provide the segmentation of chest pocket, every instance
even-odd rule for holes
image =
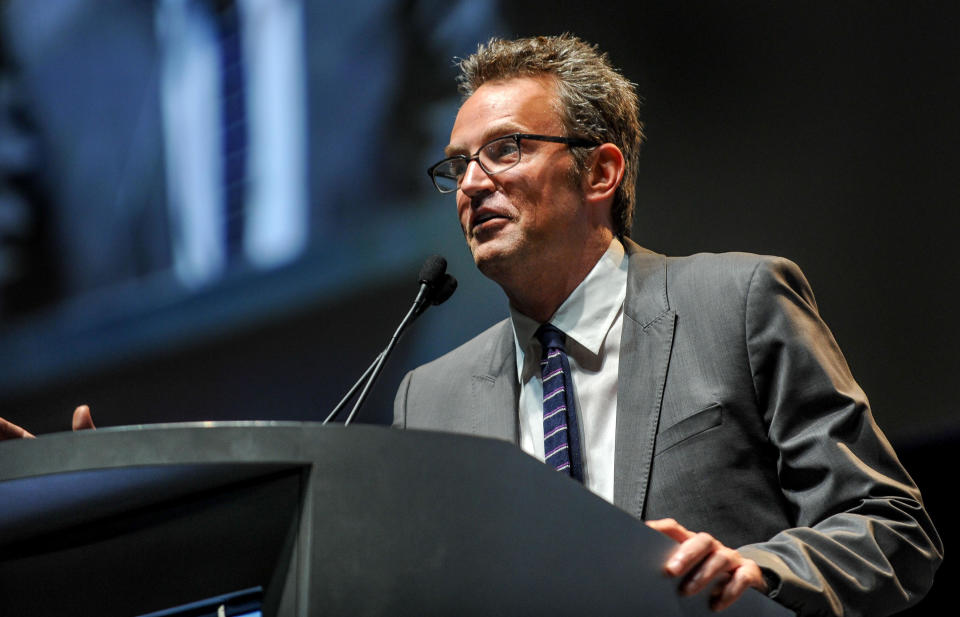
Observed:
[[[665,429],[657,436],[654,456],[658,456],[677,445],[715,427],[722,425],[723,421],[723,409],[720,404],[715,403],[676,423]]]

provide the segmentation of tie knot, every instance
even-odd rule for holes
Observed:
[[[565,352],[565,343],[566,335],[560,330],[551,324],[547,323],[540,326],[536,331],[535,336],[541,344],[544,350],[551,349],[558,349]]]

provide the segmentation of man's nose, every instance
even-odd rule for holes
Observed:
[[[460,190],[468,196],[473,196],[482,191],[487,191],[492,190],[493,183],[490,177],[482,168],[477,160],[475,159],[469,161],[461,179]]]

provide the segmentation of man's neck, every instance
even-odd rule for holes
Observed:
[[[516,281],[509,285],[505,284],[501,285],[514,309],[540,323],[546,323],[577,286],[583,281],[607,250],[612,239],[612,235],[602,243],[596,243],[584,248],[580,258],[576,263],[568,264],[563,268],[540,268],[526,274],[521,280]]]

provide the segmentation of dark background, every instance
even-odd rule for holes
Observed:
[[[801,265],[858,381],[869,394],[876,417],[923,490],[933,516],[949,546],[951,537],[945,461],[960,443],[960,427],[951,393],[960,370],[958,329],[953,318],[957,259],[948,239],[955,233],[960,163],[960,3],[609,2],[600,4],[537,1],[503,4],[499,31],[508,36],[570,31],[601,46],[641,92],[648,139],[641,156],[634,240],[667,254],[737,250],[783,255]],[[334,404],[389,337],[415,291],[415,275],[422,259],[435,251],[446,255],[462,289],[445,305],[428,312],[402,342],[360,419],[388,423],[393,392],[405,371],[478,333],[507,313],[498,289],[475,272],[461,239],[451,199],[430,193],[427,185],[411,204],[392,212],[382,228],[358,235],[353,252],[307,259],[286,269],[231,279],[193,295],[145,303],[73,326],[56,307],[19,318],[0,335],[0,414],[40,432],[67,429],[73,405],[88,402],[101,426],[194,419],[317,419]],[[933,593],[913,614],[933,614],[947,607],[943,587],[954,572],[949,554]],[[393,159],[398,170],[429,183],[420,166]],[[388,193],[372,210],[392,206]],[[437,122],[452,124],[453,107]],[[448,70],[437,75],[453,91]]]

